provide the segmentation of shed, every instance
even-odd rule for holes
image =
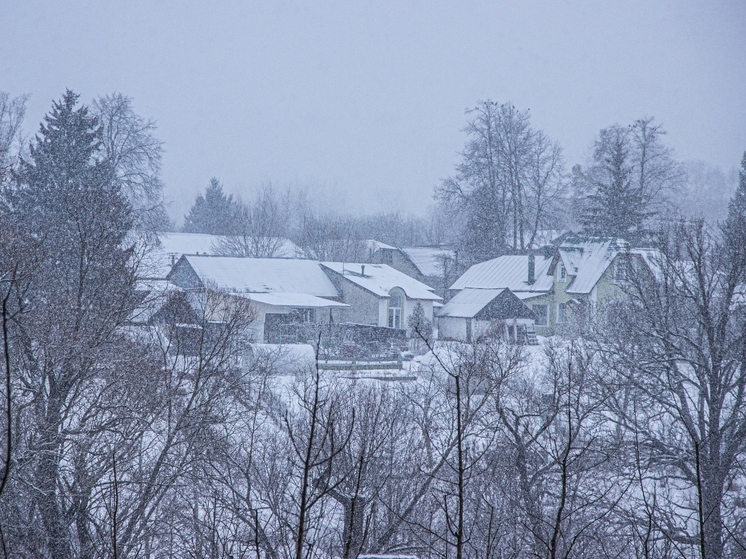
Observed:
[[[440,338],[472,342],[491,332],[499,333],[514,341],[533,343],[535,318],[535,313],[508,288],[497,289],[483,288],[465,288],[458,293],[437,312]]]

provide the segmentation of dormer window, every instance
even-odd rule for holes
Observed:
[[[560,263],[559,268],[558,274],[559,280],[557,281],[564,282],[566,281],[567,273],[564,264]]]

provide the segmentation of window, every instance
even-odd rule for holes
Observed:
[[[544,304],[532,304],[532,309],[536,316],[535,326],[547,326],[548,322],[548,305]]]
[[[557,318],[556,323],[565,323],[567,318],[567,303],[559,303],[557,306]]]
[[[390,293],[388,305],[388,327],[391,328],[402,329],[402,320],[404,299],[404,295],[402,291],[398,289],[394,289]]]
[[[564,264],[560,263],[558,277],[559,275],[559,280],[560,282],[564,282],[566,281],[567,273]]]

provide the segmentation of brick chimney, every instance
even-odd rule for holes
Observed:
[[[532,252],[528,256],[528,284],[532,286],[535,282],[535,256]]]

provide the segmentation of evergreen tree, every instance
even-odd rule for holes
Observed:
[[[594,156],[595,166],[587,177],[594,189],[587,199],[587,205],[579,220],[587,233],[624,238],[634,238],[640,234],[647,214],[644,205],[644,199],[640,188],[632,183],[632,169],[630,149],[627,130],[617,126],[602,131]]]
[[[220,235],[229,235],[237,233],[236,223],[239,205],[234,199],[232,195],[226,195],[223,191],[222,185],[217,178],[212,178],[206,189],[204,196],[200,193],[185,219],[182,231],[192,233],[200,233]]]
[[[111,268],[124,263],[129,256],[122,248],[123,242],[133,223],[131,207],[116,180],[113,165],[102,155],[101,128],[98,118],[90,115],[87,107],[76,108],[78,95],[68,89],[61,101],[55,103],[30,148],[30,158],[21,161],[14,185],[6,194],[10,217],[24,224],[26,232],[35,239],[57,266],[64,262],[76,267],[82,258],[88,265],[87,272],[99,272],[108,275]]]
[[[409,328],[409,335],[417,341],[422,341],[429,345],[432,341],[432,323],[426,317],[423,305],[418,301],[408,319],[407,324]]]
[[[14,299],[23,310],[13,321],[13,339],[18,348],[14,364],[19,383],[25,387],[24,401],[17,404],[20,427],[28,441],[26,456],[16,472],[17,487],[27,487],[31,511],[17,512],[19,517],[40,519],[31,526],[12,523],[12,532],[42,543],[52,557],[87,556],[74,550],[74,541],[83,549],[90,534],[81,529],[87,516],[88,489],[76,482],[69,468],[74,456],[86,464],[89,444],[81,402],[96,401],[98,375],[113,369],[118,356],[112,348],[119,328],[126,322],[135,304],[133,254],[124,244],[133,222],[131,208],[116,179],[110,161],[101,155],[101,128],[97,118],[90,115],[86,107],[76,107],[78,95],[68,90],[60,101],[55,103],[30,148],[30,158],[21,162],[13,184],[1,194],[0,233],[10,231],[14,246],[4,246],[0,257],[0,277],[14,277],[16,270],[23,269],[23,283],[13,284]],[[5,517],[4,528],[13,520]]]
[[[729,204],[727,219],[722,226],[724,258],[728,259],[734,264],[733,268],[740,274],[746,274],[746,152],[744,152],[739,173],[739,184]],[[746,278],[740,278],[741,282],[746,281]]]
[[[662,145],[660,138],[665,133],[659,125],[654,125],[652,117],[639,120],[627,127],[615,125],[601,131],[595,145],[592,165],[586,169],[577,166],[573,169],[575,189],[581,197],[577,218],[588,234],[619,237],[632,241],[644,239],[651,219],[659,212],[667,193],[682,177],[679,167],[670,156],[669,150]]]

